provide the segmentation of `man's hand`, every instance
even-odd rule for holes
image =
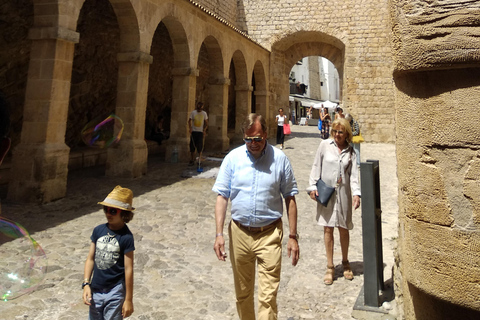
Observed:
[[[353,205],[354,209],[357,209],[360,205],[360,198],[357,194],[356,196],[353,196]]]
[[[295,266],[297,265],[300,255],[300,251],[298,243],[299,242],[295,239],[289,238],[288,244],[287,245],[287,249],[288,257],[292,257],[292,265]]]
[[[223,235],[217,235],[215,241],[214,246],[214,250],[216,254],[218,259],[222,261],[225,261],[227,256],[225,249],[225,241]]]
[[[125,300],[122,307],[122,316],[125,318],[129,317],[134,311],[133,302],[130,300]]]

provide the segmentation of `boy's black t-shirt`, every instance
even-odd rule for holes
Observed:
[[[108,223],[97,226],[94,230],[90,239],[96,244],[93,276],[90,287],[94,290],[108,290],[124,280],[124,271],[125,267],[124,262],[124,255],[129,252],[135,250],[133,236],[126,224],[121,230],[112,230],[108,228]]]

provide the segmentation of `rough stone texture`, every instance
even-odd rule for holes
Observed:
[[[395,53],[394,57],[395,69],[399,71],[420,70],[435,68],[468,67],[470,63],[478,63],[480,56],[480,43],[477,39],[480,35],[480,5],[479,1],[459,0],[428,1],[424,0],[392,0],[392,16],[394,33],[392,43]]]
[[[478,246],[480,239],[478,199],[480,195],[478,184],[480,139],[478,107],[480,100],[480,81],[478,63],[478,35],[480,28],[478,21],[478,3],[469,1],[392,1],[393,28],[396,94],[397,148],[399,188],[399,247],[396,278],[402,290],[403,310],[406,319],[455,319],[460,313],[463,319],[478,319],[480,315],[478,268],[480,261]]]

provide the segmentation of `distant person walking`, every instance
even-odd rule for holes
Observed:
[[[328,139],[330,135],[330,130],[331,118],[328,111],[328,108],[325,108],[322,121],[321,138],[324,139]]]
[[[338,119],[339,118],[345,118],[345,115],[343,113],[343,109],[341,107],[337,107],[336,110],[335,118],[334,120]]]
[[[360,130],[358,122],[348,113],[346,115],[345,113],[345,118],[349,123],[352,129],[352,145],[356,154],[356,163],[359,168],[360,165],[360,143],[365,141],[364,140],[360,132]]]
[[[276,117],[277,129],[276,144],[281,144],[280,149],[284,149],[284,141],[285,137],[284,130],[284,124],[289,122],[288,121],[288,117],[284,115],[283,110],[283,108],[278,109],[279,113]]]
[[[188,122],[190,137],[190,146],[191,158],[188,166],[193,166],[194,164],[196,152],[198,153],[199,160],[200,162],[204,146],[204,139],[208,125],[208,117],[207,112],[203,111],[204,103],[199,101],[196,106],[196,110],[192,111],[189,117]]]

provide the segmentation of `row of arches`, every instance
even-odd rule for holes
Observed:
[[[122,143],[107,150],[106,176],[138,177],[146,173],[148,152],[145,140],[145,124],[168,109],[170,137],[167,146],[167,158],[175,145],[181,156],[186,158],[188,142],[187,117],[197,101],[204,101],[209,117],[209,133],[205,142],[212,149],[227,150],[231,142],[241,138],[241,123],[245,115],[253,111],[268,115],[268,92],[269,52],[241,33],[188,2],[160,2],[155,5],[141,1],[78,0],[57,2],[58,17],[68,13],[65,19],[52,20],[42,2],[33,1],[34,21],[28,37],[32,40],[21,137],[20,143],[13,149],[12,173],[21,172],[9,185],[8,199],[47,202],[64,196],[68,172],[69,152],[82,145],[78,135],[83,125],[96,116],[112,111],[125,122]]]
[[[70,152],[81,147],[80,131],[87,122],[100,115],[113,112],[124,121],[125,128],[120,147],[108,150],[106,172],[110,176],[138,177],[146,173],[147,148],[144,140],[151,125],[159,115],[166,115],[168,130],[170,134],[166,152],[167,159],[173,148],[178,148],[181,157],[187,157],[188,133],[186,119],[197,101],[203,101],[210,116],[210,131],[206,143],[211,149],[226,150],[230,143],[241,140],[241,122],[248,112],[259,112],[265,115],[271,129],[273,121],[270,113],[288,102],[288,74],[291,67],[300,57],[315,53],[331,59],[339,70],[343,70],[343,49],[336,39],[317,32],[304,32],[293,34],[278,43],[270,52],[233,27],[227,25],[188,2],[159,2],[145,14],[144,2],[123,2],[103,0],[58,1],[54,10],[59,17],[64,15],[68,18],[48,20],[52,17],[40,2],[33,1],[34,20],[28,36],[31,40],[30,61],[23,114],[21,142],[14,146],[12,174],[19,178],[10,182],[8,198],[46,202],[64,196]]]

